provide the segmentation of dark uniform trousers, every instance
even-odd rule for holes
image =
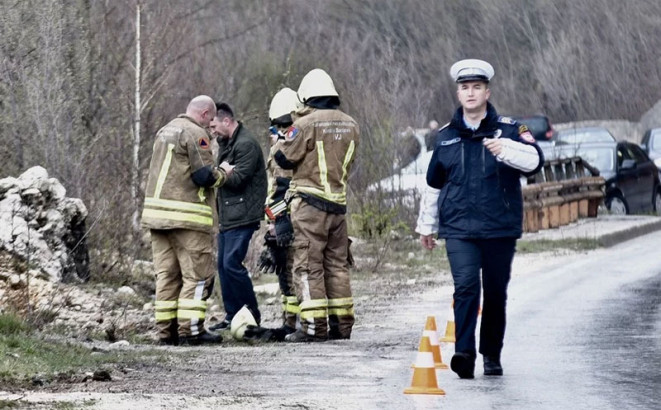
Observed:
[[[475,355],[475,331],[480,303],[480,270],[482,270],[482,282],[483,296],[482,317],[480,329],[480,353],[489,356],[499,356],[502,348],[505,330],[507,289],[511,271],[511,263],[515,252],[516,238],[496,238],[494,239],[446,239],[446,248],[454,282],[454,310],[456,330],[455,334],[456,338],[455,351],[469,353]]]
[[[156,288],[155,315],[160,339],[168,339],[177,326],[179,336],[194,336],[204,333],[204,323],[206,311],[206,301],[209,297],[213,286],[214,271],[213,254],[213,238],[211,234],[187,229],[159,230],[152,229],[151,234],[153,257],[156,276]]]
[[[349,338],[354,324],[354,312],[347,258],[348,235],[345,215],[328,213],[313,207],[296,196],[291,203],[291,214],[295,237],[292,248],[294,253],[294,275],[295,289],[300,305],[300,314],[301,330],[311,336],[322,338]]]

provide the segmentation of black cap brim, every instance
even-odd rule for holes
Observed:
[[[475,81],[479,81],[487,83],[489,83],[489,78],[483,75],[465,75],[467,76],[462,76],[457,79],[455,83],[461,83]]]

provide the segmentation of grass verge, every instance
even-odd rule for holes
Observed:
[[[567,249],[577,251],[584,251],[598,249],[600,245],[597,239],[583,238],[566,238],[568,239],[554,240],[536,240],[532,241],[520,240],[517,241],[517,253],[535,253],[554,250]]]
[[[90,349],[78,344],[46,339],[44,334],[33,332],[19,317],[9,314],[0,314],[0,321],[0,377],[0,385],[8,387],[21,388],[40,386],[54,381],[61,382],[84,382],[86,372],[92,372],[101,368],[108,369],[118,365],[157,360],[166,353],[155,350],[125,351],[113,351],[102,353],[95,353]]]

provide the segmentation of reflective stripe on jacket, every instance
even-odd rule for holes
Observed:
[[[209,135],[205,129],[192,119],[184,115],[180,115],[158,131],[154,144],[145,194],[145,199],[141,223],[144,228],[153,229],[189,229],[206,232],[213,232],[216,227],[217,216],[214,201],[214,187],[203,187],[196,185],[192,178],[192,173],[204,167],[212,167],[214,162]],[[217,183],[223,182],[219,177]]]
[[[339,205],[346,205],[347,180],[359,141],[359,127],[353,118],[337,109],[312,109],[305,107],[312,112],[297,119],[291,128],[286,139],[278,143],[278,151],[274,157],[280,166],[294,169],[290,191],[295,192],[305,193]]]

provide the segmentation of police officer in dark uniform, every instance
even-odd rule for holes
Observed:
[[[457,84],[457,96],[461,104],[449,124],[439,130],[434,151],[427,173],[428,188],[424,196],[416,231],[421,234],[422,245],[429,250],[435,246],[434,233],[446,240],[446,248],[454,283],[454,309],[456,329],[455,353],[451,361],[451,369],[462,378],[473,378],[476,355],[475,331],[480,303],[480,286],[484,292],[479,351],[484,357],[484,375],[503,375],[500,359],[505,329],[507,289],[516,242],[522,233],[523,206],[520,177],[535,174],[543,166],[543,155],[528,128],[507,117],[499,116],[488,100],[490,95],[489,82],[494,74],[493,66],[484,61],[471,59],[457,62],[451,67],[451,75]]]

